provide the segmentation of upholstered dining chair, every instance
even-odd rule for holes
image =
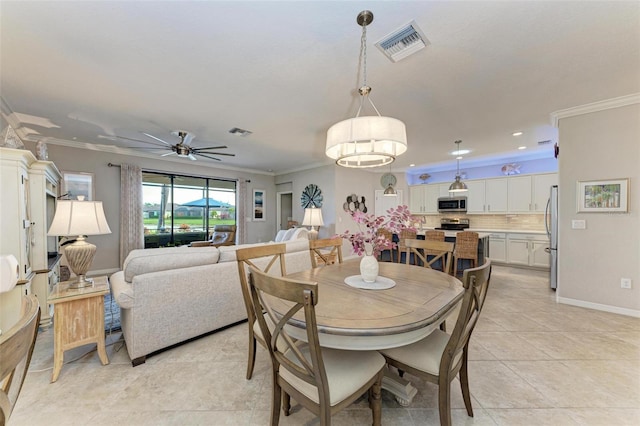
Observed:
[[[403,242],[407,239],[417,239],[417,232],[414,230],[409,230],[405,229],[401,231],[398,237],[399,239],[397,251],[398,255],[397,259],[397,263],[402,263],[402,253],[406,251],[406,247]]]
[[[381,425],[381,383],[385,366],[385,359],[377,351],[354,351],[320,348],[315,309],[319,299],[318,283],[292,280],[268,275],[254,268],[250,268],[250,287],[252,299],[262,333],[265,337],[272,362],[272,384],[271,425],[279,425],[281,403],[285,416],[290,415],[290,397],[319,417],[320,425],[330,425],[332,415],[350,405],[368,391],[374,425]],[[287,323],[292,317],[301,312],[305,322],[306,342],[295,340],[287,333]],[[278,315],[272,308],[274,303],[283,307]],[[271,329],[266,318],[271,320],[275,326]],[[258,315],[264,310],[266,315]]]
[[[22,297],[22,306],[21,315],[17,323],[0,335],[0,425],[4,426],[8,421],[20,393],[31,359],[36,340],[38,327],[40,320],[40,307],[37,298],[33,295]]]
[[[405,239],[406,254],[405,263],[409,265],[412,254],[416,264],[422,263],[422,267],[433,268],[434,264],[439,260],[442,266],[442,272],[449,274],[451,270],[451,264],[454,247],[454,243],[427,240]]]
[[[469,339],[483,307],[489,285],[491,273],[491,264],[488,258],[486,263],[480,267],[464,270],[462,279],[465,290],[460,311],[451,336],[442,330],[436,330],[425,338],[410,345],[381,351],[388,364],[425,380],[438,385],[439,412],[441,425],[451,426],[450,385],[454,378],[459,374],[462,393],[468,416],[473,417],[467,368]]]
[[[466,259],[471,261],[471,266],[475,268],[477,266],[478,258],[478,253],[479,235],[477,232],[467,231],[456,233],[456,239],[454,253],[454,264],[453,275],[457,276],[459,260]]]
[[[342,238],[338,237],[327,239],[310,240],[309,242],[311,262],[313,269],[319,265],[328,265],[343,262],[342,251]]]
[[[254,309],[249,289],[248,276],[248,267],[258,268],[268,274],[273,268],[279,266],[279,272],[281,276],[286,275],[285,255],[286,249],[286,244],[270,244],[265,246],[251,247],[236,250],[236,256],[240,281],[246,310],[247,310],[249,338],[247,372],[246,375],[247,380],[251,379],[255,365],[256,349],[256,341],[259,342],[266,350],[267,346],[260,328],[256,320],[256,310]]]

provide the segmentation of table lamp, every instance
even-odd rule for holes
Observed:
[[[15,256],[11,255],[0,255],[0,293],[11,291],[16,286],[19,276],[19,264]]]
[[[71,284],[69,288],[80,288],[92,285],[93,281],[85,277],[94,258],[96,246],[86,241],[86,236],[91,235],[111,234],[104,212],[102,202],[98,201],[84,201],[84,197],[79,196],[77,200],[59,200],[56,205],[56,209],[54,217],[48,232],[49,236],[77,236],[73,242],[64,245],[63,249],[70,268],[77,276],[77,280]]]
[[[305,209],[305,213],[302,225],[305,226],[309,226],[312,228],[309,232],[309,239],[315,240],[318,236],[318,230],[315,229],[315,227],[324,226],[321,209],[313,207]]]

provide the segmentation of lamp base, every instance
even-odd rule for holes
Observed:
[[[96,250],[96,246],[90,243],[86,242],[84,237],[80,236],[74,243],[65,246],[64,253],[70,268],[77,277],[70,286],[72,288],[81,288],[93,285],[93,280],[87,279],[86,274],[93,260]]]
[[[316,227],[311,227],[311,229],[309,231],[308,236],[309,240],[317,240],[318,238],[318,233],[319,231],[314,228]]]

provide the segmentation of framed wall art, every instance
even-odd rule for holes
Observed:
[[[253,221],[266,221],[265,202],[266,202],[265,197],[265,190],[259,189],[253,189]]]
[[[581,181],[577,181],[577,212],[582,213],[591,213],[628,212],[629,178],[622,179]]]
[[[94,201],[94,173],[76,172],[62,171],[62,189],[61,196],[65,199],[76,200],[78,196],[84,196],[86,201]]]

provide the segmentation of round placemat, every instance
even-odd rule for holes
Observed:
[[[361,275],[355,275],[344,278],[344,282],[351,287],[370,290],[382,290],[391,288],[395,286],[396,282],[389,278],[378,276],[375,282],[369,283],[364,281]]]

